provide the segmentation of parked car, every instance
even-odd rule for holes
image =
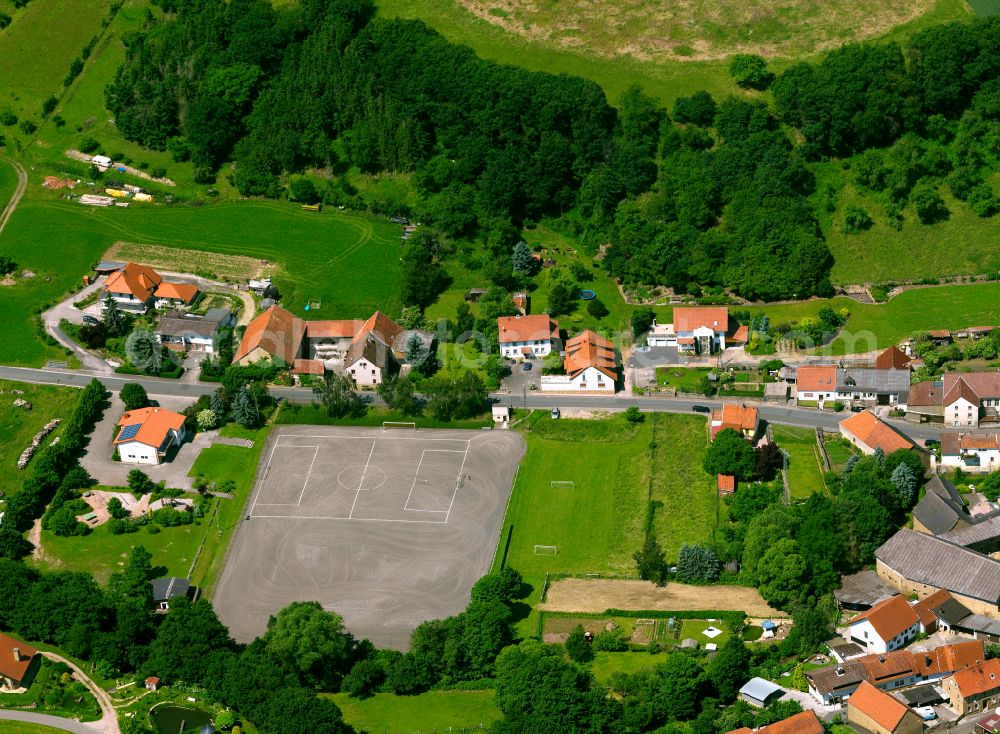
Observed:
[[[532,368],[532,363],[527,361],[525,361],[522,366],[522,370],[526,371],[530,371]]]
[[[862,405],[853,405],[850,409],[852,412],[857,413],[864,412],[866,409],[866,407]]]
[[[87,324],[95,324],[99,323],[99,320],[93,316],[89,315],[84,315],[82,318],[83,322]]]
[[[691,409],[695,412],[704,413],[711,413],[711,408],[707,406],[701,405],[693,405]]]

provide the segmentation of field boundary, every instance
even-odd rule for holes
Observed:
[[[113,260],[140,261],[144,264],[154,268],[176,272],[192,273],[197,275],[201,272],[211,271],[211,278],[218,279],[247,280],[277,273],[281,269],[269,260],[242,255],[231,255],[201,250],[181,248],[119,240],[112,244],[104,254],[102,259]]]

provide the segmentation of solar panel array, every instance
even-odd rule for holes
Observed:
[[[119,440],[126,440],[134,438],[143,424],[139,424],[133,424],[124,426],[119,435]]]

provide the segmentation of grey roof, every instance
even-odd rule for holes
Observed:
[[[942,538],[966,547],[1000,538],[1000,515],[991,515],[986,519],[967,527],[955,529],[940,536]]]
[[[121,261],[105,260],[101,260],[95,268],[95,271],[100,272],[109,272],[123,269],[126,263]]]
[[[226,307],[218,307],[207,310],[203,317],[204,320],[216,322],[221,322],[230,318],[231,314],[230,308]]]
[[[960,494],[952,483],[943,479],[938,475],[934,475],[926,485],[924,496],[913,509],[913,516],[936,536],[951,531],[962,521],[970,524],[974,521],[968,513]]]
[[[908,580],[953,592],[995,605],[1000,601],[1000,561],[939,538],[903,528],[882,545],[876,552],[877,559]]]
[[[854,390],[884,394],[908,394],[910,386],[910,370],[884,370],[869,368],[842,368],[837,370],[837,389],[841,392],[855,391]]]
[[[899,593],[880,579],[874,571],[866,570],[851,575],[842,577],[840,588],[834,591],[834,595],[840,605],[855,607],[871,607],[880,601]]]
[[[155,602],[168,601],[177,597],[186,596],[190,588],[190,583],[188,579],[176,577],[157,578],[151,582],[153,589],[153,597]]]
[[[841,664],[812,670],[805,673],[807,679],[814,688],[821,693],[833,694],[839,691],[853,690],[863,681],[867,679],[867,675],[864,665],[856,659],[846,660]]]
[[[1000,635],[1000,622],[989,618],[983,615],[972,613],[954,623],[954,626],[964,631],[976,632],[980,632],[992,635]]]
[[[212,309],[203,316],[184,315],[176,311],[169,312],[159,319],[156,329],[156,333],[163,336],[187,336],[212,337],[216,332],[220,323],[229,317],[230,312],[228,308]]]
[[[759,677],[755,677],[742,686],[739,691],[740,695],[744,695],[759,701],[766,701],[769,697],[778,693],[785,693],[783,688],[771,682]]]
[[[962,604],[949,596],[949,598],[941,604],[931,609],[932,614],[949,625],[957,624],[966,618],[970,615],[970,610]]]
[[[838,657],[843,660],[860,656],[866,654],[866,650],[856,643],[848,641],[838,637],[830,640],[825,643],[828,648]]]
[[[934,685],[921,685],[902,691],[897,692],[892,695],[901,698],[903,702],[912,707],[920,706],[924,706],[944,701],[945,699]]]
[[[429,351],[434,341],[435,337],[433,333],[416,329],[409,329],[400,332],[393,341],[392,348],[394,352],[405,356],[409,350],[409,345],[414,336],[420,340],[422,351]]]

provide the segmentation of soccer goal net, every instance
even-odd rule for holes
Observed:
[[[550,481],[550,488],[575,489],[575,481]]]
[[[384,421],[382,425],[382,430],[395,429],[407,429],[416,430],[417,426],[415,422],[406,422]]]
[[[534,551],[535,555],[546,556],[556,556],[558,552],[558,546],[542,545],[534,545]]]

